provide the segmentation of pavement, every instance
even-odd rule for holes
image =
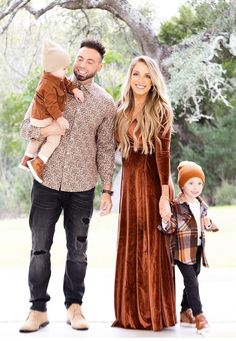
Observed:
[[[21,324],[27,316],[29,309],[29,295],[27,283],[27,269],[23,268],[4,268],[0,269],[1,277],[1,282],[0,300],[1,304],[0,315],[0,334],[1,340],[43,340],[48,339],[52,340],[56,339],[63,340],[83,338],[92,339],[113,339],[117,338],[128,339],[138,338],[141,340],[147,340],[150,338],[156,338],[159,340],[169,338],[176,340],[182,338],[187,339],[198,338],[202,337],[196,333],[194,329],[181,327],[178,323],[175,327],[165,329],[160,332],[147,331],[143,330],[132,330],[110,327],[114,319],[113,298],[114,268],[88,268],[86,279],[86,290],[84,298],[83,311],[87,319],[90,323],[90,329],[86,331],[79,331],[73,330],[70,326],[65,323],[65,319],[66,313],[63,302],[62,279],[63,281],[63,268],[58,267],[52,269],[52,274],[48,291],[51,296],[51,300],[48,304],[48,311],[50,323],[47,327],[41,329],[35,333],[23,334],[18,331]],[[203,268],[199,278],[201,296],[204,312],[209,322],[211,327],[209,332],[203,336],[204,338],[209,339],[215,338],[220,339],[232,338],[236,339],[236,296],[235,292],[236,284],[236,268]],[[179,308],[183,286],[182,281],[182,277],[176,268],[176,284],[177,292],[176,296],[177,304],[177,317],[179,317]]]

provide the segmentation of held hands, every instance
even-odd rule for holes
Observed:
[[[73,88],[73,93],[76,100],[76,101],[80,102],[84,102],[84,95],[82,91],[77,88],[75,88],[74,90]]]
[[[169,222],[171,218],[171,210],[169,201],[167,197],[161,196],[159,203],[159,209],[161,218],[166,222]]]
[[[69,122],[62,116],[63,117],[59,117],[57,120],[58,123],[61,129],[69,129]]]

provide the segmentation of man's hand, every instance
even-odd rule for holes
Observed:
[[[100,208],[100,215],[103,216],[109,214],[112,208],[112,204],[111,195],[107,193],[103,193],[101,197]]]
[[[65,135],[66,129],[61,129],[61,128],[57,121],[54,120],[49,126],[45,127],[40,129],[41,136],[44,138],[45,138],[51,135],[57,135],[61,136]]]
[[[69,129],[69,122],[62,116],[63,117],[59,117],[57,120],[58,123],[61,129]]]

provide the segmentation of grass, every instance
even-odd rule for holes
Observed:
[[[217,224],[220,230],[218,233],[206,233],[207,244],[206,245],[206,254],[210,267],[236,267],[236,254],[235,250],[236,234],[236,206],[223,206],[221,207],[213,207],[209,209],[209,215]],[[90,267],[115,267],[116,245],[118,225],[118,214],[113,213],[108,216],[100,217],[96,211],[91,221],[88,245],[88,261]],[[28,267],[30,252],[30,231],[28,225],[28,218],[22,219],[10,219],[0,220],[0,231],[1,235],[0,246],[0,267]],[[64,267],[66,257],[65,238],[62,220],[61,218],[57,225],[53,244],[51,252],[52,258],[52,265],[58,267]]]

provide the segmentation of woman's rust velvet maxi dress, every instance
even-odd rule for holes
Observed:
[[[160,181],[166,181],[169,177],[169,150],[170,138],[162,139],[162,153],[156,142],[156,153],[145,155],[140,152],[134,152],[132,148],[128,159],[123,159],[122,180],[121,191],[119,225],[118,246],[116,265],[115,288],[115,320],[112,326],[137,329],[147,329],[158,331],[166,327],[174,326],[176,322],[175,295],[174,270],[171,264],[169,242],[169,236],[160,232],[156,227],[160,223],[159,208],[159,200],[161,193]]]

